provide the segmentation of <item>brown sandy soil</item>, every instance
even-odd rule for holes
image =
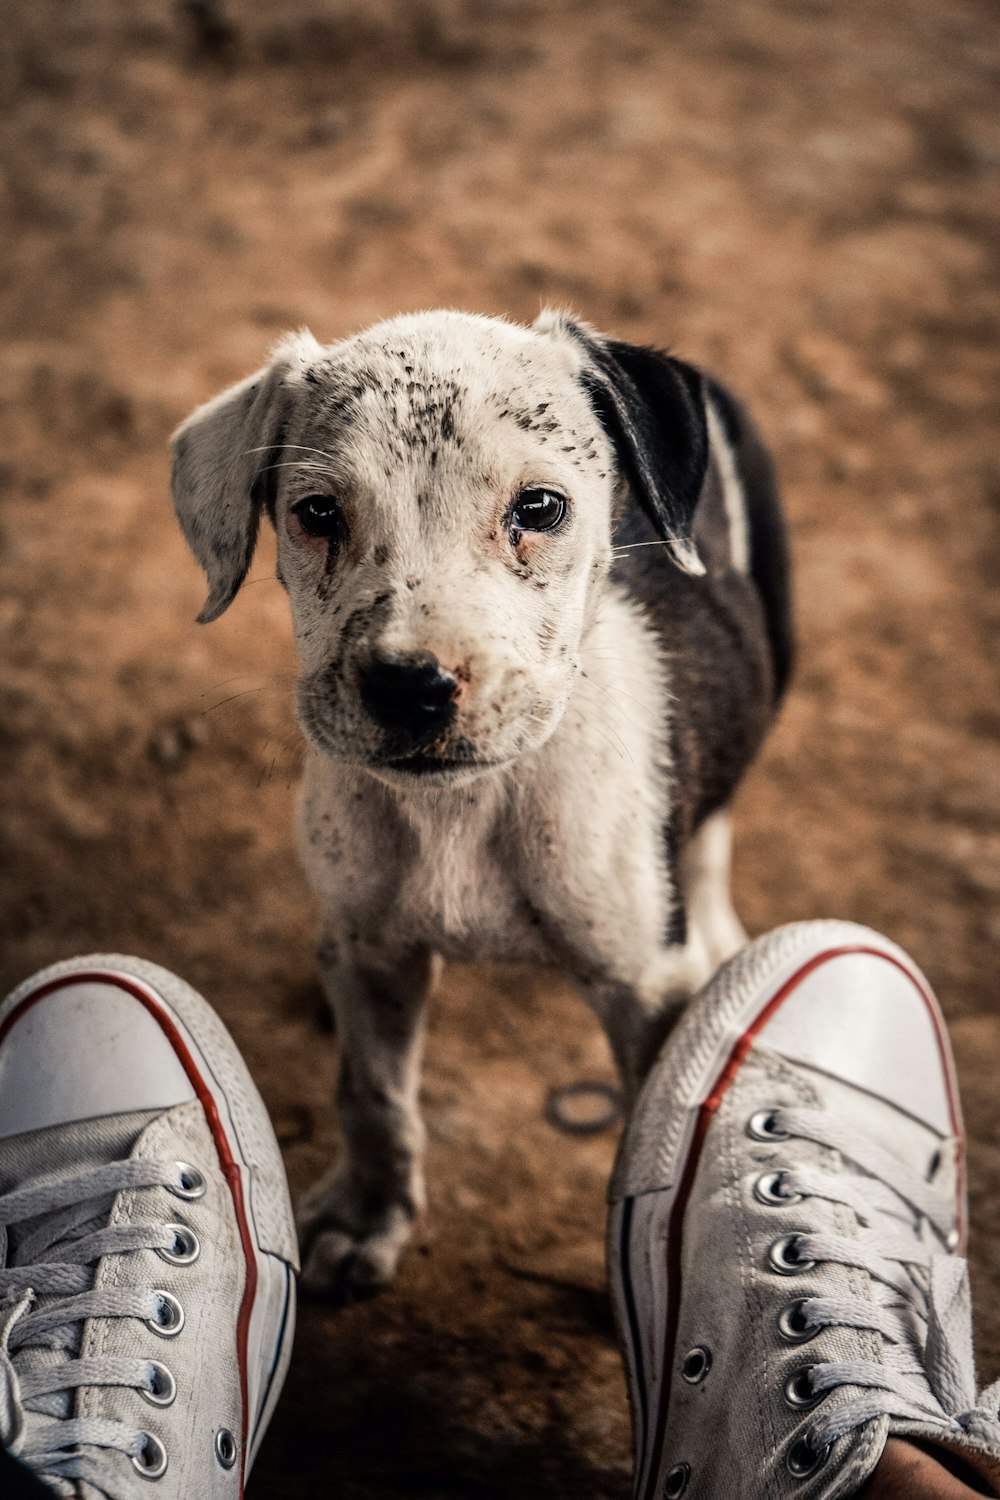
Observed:
[[[750,929],[831,913],[873,922],[913,950],[943,997],[960,1063],[971,1135],[972,1243],[981,1365],[1000,1367],[1000,905],[1000,720],[996,671],[1000,490],[995,434],[998,216],[997,22],[986,0],[773,0],[769,3],[544,0],[165,5],[149,0],[20,0],[5,16],[0,392],[3,577],[3,981],[60,956],[115,946],[181,970],[217,1004],[244,1050],[275,1119],[295,1189],[307,1184],[331,1153],[334,1040],[324,1026],[311,955],[312,910],[291,849],[290,814],[299,749],[288,694],[294,653],[268,541],[233,611],[209,629],[194,626],[203,586],[170,514],[165,436],[193,404],[255,367],[283,329],[306,322],[326,341],[393,311],[446,304],[531,318],[544,298],[567,303],[623,336],[660,341],[716,368],[752,401],[777,451],[794,532],[802,665],[781,723],[739,799],[736,895]],[[624,1393],[602,1285],[603,1190],[615,1142],[562,1137],[542,1116],[548,1085],[611,1072],[597,1028],[564,984],[544,974],[451,969],[435,1008],[426,1075],[431,1211],[395,1287],[373,1303],[341,1312],[305,1305],[291,1378],[253,1483],[257,1496],[626,1496],[630,1461]]]

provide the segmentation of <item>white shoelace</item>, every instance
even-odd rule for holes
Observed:
[[[808,1167],[782,1172],[782,1196],[820,1197],[850,1207],[864,1232],[857,1237],[808,1233],[795,1236],[798,1259],[857,1267],[873,1280],[871,1300],[808,1298],[799,1306],[803,1325],[816,1330],[837,1326],[875,1330],[884,1340],[883,1363],[860,1360],[814,1364],[808,1375],[816,1396],[840,1387],[859,1388],[859,1395],[811,1421],[807,1442],[817,1455],[842,1436],[881,1416],[925,1423],[961,1437],[973,1436],[995,1449],[1000,1441],[1000,1381],[977,1396],[972,1354],[971,1309],[967,1262],[947,1252],[953,1240],[951,1207],[912,1168],[827,1111],[779,1107],[772,1114],[772,1130],[834,1149],[861,1170],[857,1175]]]
[[[134,1159],[117,1162],[87,1171],[53,1176],[0,1196],[0,1441],[26,1465],[51,1482],[86,1480],[111,1500],[126,1500],[134,1485],[120,1488],[90,1449],[112,1449],[140,1459],[148,1440],[145,1431],[112,1419],[72,1416],[73,1394],[79,1387],[118,1386],[153,1392],[156,1370],[152,1360],[106,1356],[78,1357],[84,1319],[126,1318],[156,1321],[163,1313],[163,1299],[154,1291],[121,1286],[93,1287],[95,1264],[101,1257],[141,1249],[171,1249],[176,1235],[164,1224],[108,1224],[113,1197],[122,1190],[177,1185],[177,1164]],[[20,1230],[14,1256],[8,1254],[11,1225]]]

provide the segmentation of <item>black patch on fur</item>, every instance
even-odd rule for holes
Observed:
[[[686,927],[679,867],[683,850],[704,819],[727,804],[759,748],[774,714],[782,663],[791,652],[779,659],[771,640],[782,611],[772,601],[788,599],[787,550],[782,544],[748,576],[733,567],[728,519],[716,464],[709,465],[690,534],[707,571],[704,577],[688,575],[673,565],[666,546],[655,545],[663,533],[635,490],[631,489],[613,539],[617,548],[633,548],[614,556],[611,580],[641,604],[657,635],[671,693],[667,750],[674,790],[672,808],[663,830],[664,849],[676,903],[666,922],[666,941],[680,942]],[[753,533],[752,555],[763,555],[766,535],[784,537],[776,488],[763,444],[744,413],[733,404],[731,410],[741,412],[740,440],[732,447],[745,489]],[[771,593],[766,593],[758,578],[765,566],[771,568]],[[756,525],[758,515],[771,518],[768,528]]]
[[[686,943],[688,934],[687,912],[684,902],[684,892],[676,875],[680,867],[681,841],[681,811],[679,803],[674,803],[668,813],[663,829],[667,868],[672,876],[674,903],[668,916],[664,938],[665,944],[682,946]],[[668,730],[671,739],[676,738],[671,732],[674,726],[673,719]]]
[[[774,668],[775,699],[779,702],[787,686],[794,663],[794,639],[789,546],[772,459],[747,412],[732,394],[711,377],[706,377],[707,388],[731,446],[743,486],[750,543],[750,570],[763,603]]]

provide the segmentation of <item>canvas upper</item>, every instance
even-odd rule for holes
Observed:
[[[644,1500],[816,1500],[855,1494],[874,1469],[890,1433],[952,1449],[988,1480],[1000,1479],[999,1388],[977,1393],[973,1363],[967,1268],[960,1255],[965,1229],[962,1128],[954,1072],[942,1017],[924,978],[902,951],[870,930],[847,923],[802,923],[766,935],[725,966],[695,1002],[653,1069],[624,1139],[611,1191],[608,1261],[632,1404],[636,1454],[636,1496]]]
[[[80,1498],[214,1500],[239,1496],[288,1367],[294,1321],[295,1240],[283,1166],[263,1104],[230,1036],[205,1001],[174,975],[138,959],[96,956],[55,966],[24,983],[0,1008],[0,1440],[52,1487]]]

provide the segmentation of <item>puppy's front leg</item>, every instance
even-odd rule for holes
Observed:
[[[419,1076],[423,1044],[425,1003],[433,980],[434,957],[426,947],[390,948],[384,941],[326,932],[318,953],[323,981],[334,1014],[341,1048],[337,1096],[343,1141],[338,1161],[299,1204],[298,1219],[303,1252],[303,1284],[310,1290],[347,1301],[372,1294],[390,1279],[424,1202],[422,1159],[425,1133],[418,1111]]]

